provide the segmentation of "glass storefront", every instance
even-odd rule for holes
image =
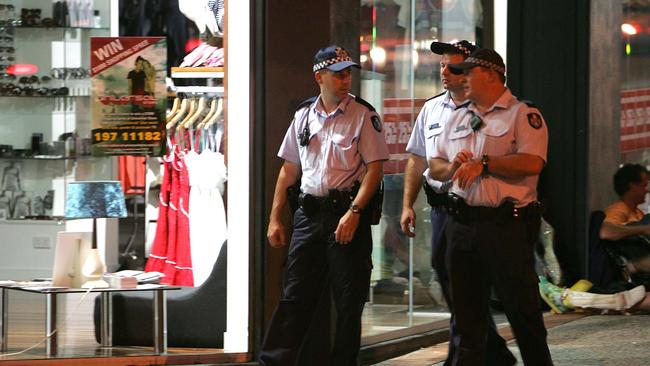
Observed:
[[[382,116],[386,138],[390,153],[390,160],[384,164],[384,195],[383,214],[380,224],[373,227],[373,268],[369,303],[365,308],[363,336],[383,336],[390,337],[406,328],[447,319],[449,316],[436,275],[431,266],[431,233],[430,210],[422,191],[414,206],[417,217],[417,236],[411,240],[402,233],[400,226],[405,167],[408,156],[405,151],[415,119],[426,100],[444,91],[440,81],[439,68],[440,56],[431,52],[430,45],[433,40],[448,42],[464,39],[479,45],[484,34],[481,0],[450,0],[442,1],[420,0],[361,0],[360,28],[361,97],[370,102]]]
[[[621,161],[625,163],[639,163],[650,167],[650,138],[647,133],[650,129],[650,1],[623,1],[623,18],[621,28],[621,49],[620,54],[622,58],[621,68]],[[650,212],[648,199],[642,208],[646,212]]]

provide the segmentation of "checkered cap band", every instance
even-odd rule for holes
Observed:
[[[339,56],[332,58],[321,62],[314,65],[313,68],[313,72],[315,72],[327,67],[335,64],[340,62],[351,61],[352,63],[352,59],[348,56],[343,57]]]
[[[466,56],[469,56],[472,52],[472,51],[459,42],[457,43],[450,44],[458,50],[463,54]]]
[[[505,68],[501,66],[495,64],[491,62],[473,57],[468,57],[464,62],[469,63],[477,65],[491,69],[505,75]]]

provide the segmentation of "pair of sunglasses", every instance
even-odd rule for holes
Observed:
[[[15,48],[10,46],[8,47],[4,46],[0,46],[0,52],[14,53],[15,52]]]

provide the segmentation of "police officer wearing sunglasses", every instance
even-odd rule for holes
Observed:
[[[263,344],[260,360],[262,365],[294,365],[314,315],[314,311],[322,295],[332,291],[337,312],[336,329],[331,360],[309,360],[309,365],[356,365],[360,345],[361,317],[370,282],[372,243],[370,225],[377,207],[381,207],[381,200],[375,199],[383,176],[383,162],[389,158],[379,117],[371,105],[349,93],[351,85],[351,67],[359,67],[341,47],[329,46],[318,51],[314,59],[313,72],[320,89],[319,95],[304,102],[298,107],[278,154],[284,161],[277,180],[267,236],[272,247],[279,247],[289,244],[282,297],[274,313]],[[293,234],[289,240],[281,215],[288,201],[296,206],[293,219]],[[296,184],[300,185],[299,190],[288,189]]]
[[[436,272],[437,278],[451,315],[450,322],[450,338],[454,336],[456,324],[452,303],[449,296],[448,275],[445,261],[447,245],[444,233],[448,218],[445,204],[450,182],[437,181],[429,177],[427,159],[431,158],[436,143],[442,143],[440,136],[450,116],[455,109],[466,106],[469,102],[466,98],[463,82],[463,75],[452,74],[448,65],[464,61],[478,47],[465,40],[453,43],[431,42],[431,52],[440,55],[440,76],[445,92],[433,97],[426,101],[416,120],[406,150],[409,154],[405,172],[405,182],[401,220],[402,231],[409,237],[416,237],[415,227],[416,215],[413,205],[422,186],[424,187],[431,210],[430,214],[432,227],[431,248],[431,263]],[[488,317],[489,326],[487,336],[487,357],[484,365],[497,366],[508,366],[516,363],[516,359],[508,349],[505,341],[498,333],[492,317]],[[444,365],[452,365],[456,344],[449,342],[448,356]]]
[[[525,365],[552,365],[537,290],[537,280],[534,269],[534,244],[538,235],[541,213],[536,190],[539,175],[546,162],[548,138],[546,124],[537,108],[516,99],[505,85],[505,66],[501,57],[495,51],[488,49],[477,49],[464,62],[449,65],[451,71],[465,76],[464,87],[470,103],[452,114],[439,139],[445,143],[437,143],[429,163],[430,173],[433,178],[443,181],[451,179],[453,183],[446,207],[451,217],[446,229],[447,243],[447,259],[451,299],[454,307],[456,326],[452,341],[456,346],[453,365],[485,365],[488,324],[490,289],[494,287],[514,332]]]

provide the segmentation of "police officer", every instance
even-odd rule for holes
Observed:
[[[518,101],[505,86],[505,66],[500,56],[491,49],[477,49],[464,62],[449,65],[452,72],[464,74],[466,95],[471,103],[453,113],[443,131],[439,142],[434,148],[433,157],[429,162],[431,176],[440,181],[453,180],[446,206],[451,215],[445,232],[448,246],[446,262],[449,275],[450,295],[456,318],[456,328],[452,341],[456,346],[453,365],[479,365],[485,363],[488,325],[490,288],[494,287],[512,327],[525,365],[552,365],[546,339],[546,330],[543,323],[534,267],[534,240],[537,236],[541,214],[537,200],[536,186],[540,172],[545,164],[548,138],[546,125],[538,109],[531,105]]]
[[[342,365],[356,365],[360,346],[361,318],[369,287],[371,264],[370,204],[383,178],[383,161],[388,160],[388,151],[381,128],[381,121],[370,104],[350,94],[351,80],[350,67],[359,67],[342,47],[330,46],[318,51],[314,59],[313,72],[320,89],[320,95],[305,102],[298,108],[280,149],[278,156],[285,160],[278,176],[267,235],[271,246],[280,247],[287,244],[287,231],[281,220],[281,214],[287,202],[287,189],[300,180],[299,208],[294,213],[293,230],[287,259],[282,298],[275,311],[263,344],[260,361],[262,365],[295,365],[298,352],[313,316],[315,308],[327,282],[331,287],[337,312],[336,330],[330,364]]]
[[[415,237],[416,216],[413,206],[422,185],[423,177],[429,204],[432,206],[431,212],[432,234],[431,243],[432,265],[435,270],[451,315],[450,324],[450,339],[454,339],[455,323],[452,304],[448,292],[448,277],[445,265],[445,253],[446,247],[444,231],[448,218],[444,202],[450,183],[433,180],[428,175],[428,159],[432,157],[435,144],[440,142],[439,138],[449,117],[455,109],[468,103],[463,86],[463,76],[450,73],[449,64],[460,63],[474,51],[477,47],[465,40],[453,43],[432,42],[431,47],[432,52],[441,55],[440,64],[440,78],[446,91],[427,100],[417,118],[406,149],[410,154],[406,165],[401,224],[402,231],[409,237]],[[516,360],[497,331],[493,320],[490,315],[487,344],[488,348],[486,364],[494,366],[515,364]],[[448,357],[444,365],[452,365],[455,348],[454,342],[449,342]]]

